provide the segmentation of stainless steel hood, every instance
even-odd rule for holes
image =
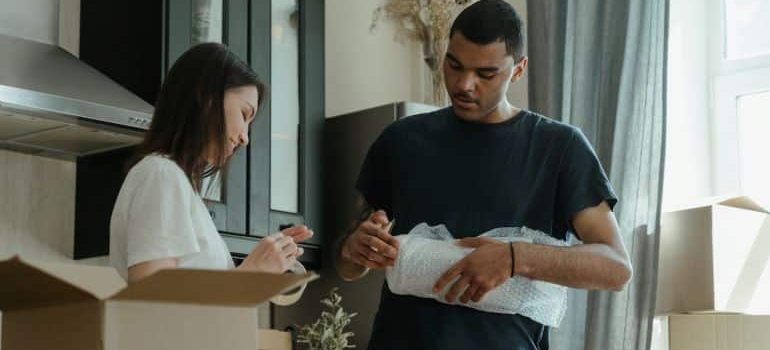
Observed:
[[[73,160],[79,157],[99,153],[137,144],[150,123],[153,107],[137,96],[59,47],[10,36],[0,35],[0,148],[53,157]]]

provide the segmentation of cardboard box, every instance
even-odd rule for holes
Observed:
[[[705,205],[664,213],[661,222],[661,228],[657,301],[656,310],[657,314],[709,311],[757,314],[770,314],[770,217],[767,210],[747,197],[737,197],[723,200],[715,200]]]
[[[236,349],[253,350],[258,348],[257,315],[256,306],[274,296],[317,278],[315,274],[269,274],[252,272],[181,269],[163,270],[128,287],[113,268],[57,264],[38,264],[15,257],[0,262],[0,309],[2,313],[2,350],[37,349],[80,350],[177,349]]]
[[[287,332],[269,329],[259,329],[257,337],[258,341],[258,350],[292,350],[292,338],[291,333]]]
[[[669,345],[668,350],[766,350],[770,348],[770,315],[706,314],[668,315],[668,331]]]

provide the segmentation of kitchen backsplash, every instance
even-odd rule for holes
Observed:
[[[31,259],[60,262],[71,261],[73,242],[75,191],[75,163],[45,158],[19,153],[0,150],[0,215],[0,259],[18,254]]]

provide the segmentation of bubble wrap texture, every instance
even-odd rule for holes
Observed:
[[[456,246],[454,238],[444,225],[432,226],[422,223],[413,228],[408,235],[401,235],[396,237],[400,242],[400,248],[394,266],[386,269],[386,276],[389,288],[395,294],[415,296],[434,299],[445,304],[444,295],[451,289],[452,282],[439,294],[432,294],[432,287],[443,273],[474,249]],[[500,286],[488,292],[478,303],[471,301],[466,304],[455,302],[454,304],[494,313],[520,314],[547,326],[558,327],[566,311],[567,299],[567,288],[551,283],[533,280],[520,276],[515,276]],[[505,242],[521,241],[546,245],[563,246],[567,243],[549,236],[542,232],[524,227],[516,228],[504,227],[491,230],[479,236],[492,238]]]

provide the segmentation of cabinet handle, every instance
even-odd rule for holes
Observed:
[[[293,223],[289,223],[287,224],[283,224],[279,225],[279,231],[293,227],[294,225]]]

